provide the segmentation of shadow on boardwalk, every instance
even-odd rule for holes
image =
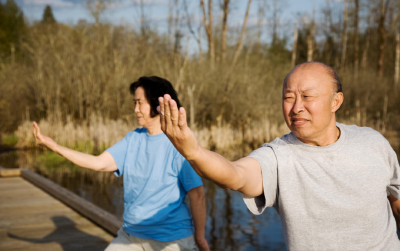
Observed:
[[[101,238],[86,233],[76,228],[75,223],[68,218],[63,216],[56,216],[51,218],[56,227],[56,229],[51,233],[44,237],[39,239],[33,238],[28,238],[21,236],[17,236],[11,233],[7,233],[9,237],[15,239],[32,243],[38,244],[57,243],[61,246],[63,251],[88,250],[104,250],[108,246],[108,242]]]

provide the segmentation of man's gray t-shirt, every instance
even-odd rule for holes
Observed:
[[[341,132],[340,138],[333,144],[323,147],[307,145],[299,140],[291,133],[275,140],[252,152],[249,156],[257,160],[261,164],[264,194],[254,198],[244,196],[244,201],[251,212],[255,214],[261,214],[266,207],[274,206],[280,214],[286,243],[289,250],[400,250],[400,243],[396,234],[396,224],[387,197],[389,193],[400,199],[400,169],[396,154],[386,139],[379,133],[369,128],[364,128],[336,123]]]

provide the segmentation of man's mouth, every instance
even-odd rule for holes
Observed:
[[[293,119],[292,120],[293,124],[295,125],[293,126],[301,126],[305,124],[307,121],[308,123],[308,120],[303,118],[295,118]]]

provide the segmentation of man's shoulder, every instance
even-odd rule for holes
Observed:
[[[341,130],[345,130],[346,136],[351,140],[358,140],[367,141],[371,140],[376,141],[386,141],[382,134],[372,128],[368,127],[362,127],[355,125],[347,125],[339,123],[337,123],[339,127]]]

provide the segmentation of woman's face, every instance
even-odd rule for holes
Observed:
[[[138,87],[135,92],[135,96],[134,100],[135,104],[135,112],[137,116],[137,120],[139,124],[140,125],[146,128],[152,124],[154,124],[158,120],[159,122],[159,117],[157,116],[153,118],[150,115],[151,107],[149,103],[146,98],[144,89],[142,87]]]

